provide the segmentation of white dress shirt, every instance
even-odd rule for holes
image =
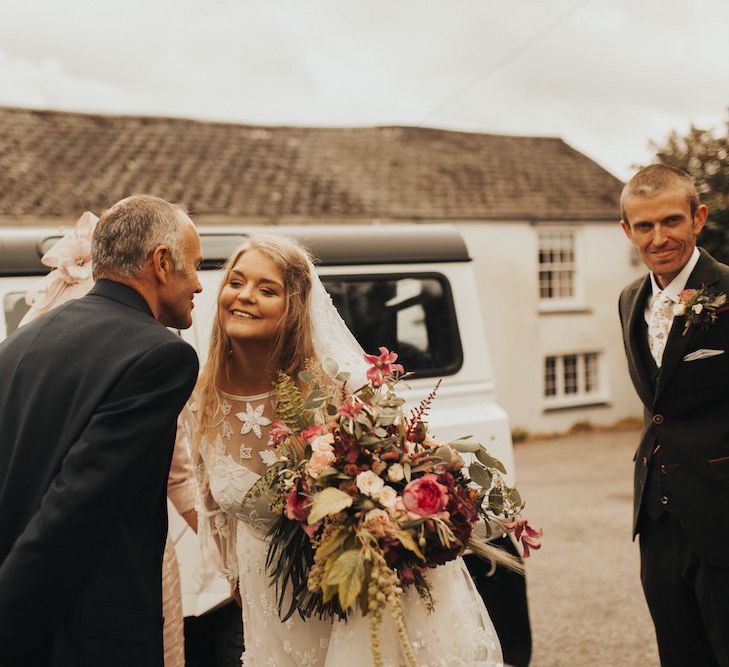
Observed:
[[[651,292],[648,296],[645,307],[644,316],[646,323],[650,325],[651,310],[653,301],[663,293],[665,296],[676,304],[680,303],[679,293],[685,289],[689,277],[696,265],[700,257],[700,251],[695,246],[693,252],[688,262],[674,279],[662,291],[652,271],[650,277],[652,288]]]

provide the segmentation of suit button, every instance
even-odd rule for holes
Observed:
[[[666,464],[661,464],[660,467],[660,471],[662,474],[666,474],[667,469]]]
[[[666,496],[662,496],[660,499],[661,504],[666,505],[668,504],[668,497]]]
[[[653,423],[659,425],[663,423],[664,419],[663,415],[659,414],[655,414],[652,419]]]

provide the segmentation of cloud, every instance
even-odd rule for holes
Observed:
[[[128,98],[128,92],[104,81],[82,76],[76,76],[67,71],[59,61],[50,58],[37,61],[22,57],[12,56],[0,50],[0,104],[8,106],[78,110],[92,109],[99,110],[114,110],[121,113],[134,106],[134,102]]]
[[[63,4],[46,0],[6,0],[0,34],[0,103],[115,113],[144,113],[257,123],[315,125],[422,124],[488,132],[560,136],[624,177],[631,162],[645,161],[647,142],[694,123],[714,126],[723,120],[727,103],[724,64],[729,58],[729,42],[717,38],[716,27],[729,22],[729,4],[724,0],[698,0],[689,8],[675,0],[660,4],[617,0],[610,3],[587,2],[544,35],[544,31],[576,1],[501,3],[465,0],[451,6],[440,0],[319,0],[314,4],[295,0],[217,0],[212,4],[197,0],[66,0]]]

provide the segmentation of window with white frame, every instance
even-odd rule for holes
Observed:
[[[539,285],[539,298],[544,303],[573,301],[576,297],[575,231],[567,229],[539,229],[538,235]]]
[[[544,361],[544,396],[546,405],[554,405],[574,403],[604,399],[604,393],[600,375],[600,352],[582,352],[561,355],[547,356]]]

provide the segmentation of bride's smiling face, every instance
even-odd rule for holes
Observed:
[[[232,340],[255,340],[264,341],[273,339],[282,323],[286,308],[286,297],[282,272],[272,260],[258,250],[252,249],[244,252],[238,259],[230,271],[220,294],[218,307],[220,322],[223,329]]]

